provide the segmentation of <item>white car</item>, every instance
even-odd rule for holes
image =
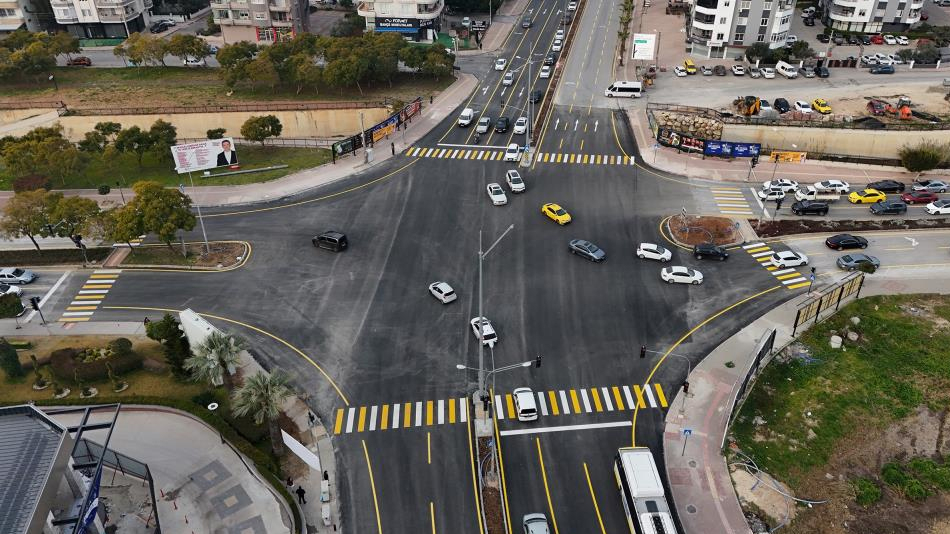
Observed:
[[[13,284],[25,284],[33,282],[37,277],[33,271],[26,269],[5,267],[7,268],[0,268],[0,283]]]
[[[18,296],[22,295],[22,290],[20,287],[7,284],[4,283],[0,283],[0,295],[14,294]]]
[[[884,43],[890,45],[894,45],[898,44],[898,42],[896,38],[892,35],[884,35],[883,37]]]
[[[682,266],[673,266],[671,267],[666,267],[661,270],[661,279],[669,283],[681,283],[697,285],[703,283],[703,275],[698,271]]]
[[[507,65],[507,59],[503,58],[498,58],[497,60],[496,58],[494,65],[494,69],[497,71],[504,71]]]
[[[888,54],[887,58],[890,60],[891,64],[903,64],[904,62],[898,55],[894,54]]]
[[[934,202],[930,203],[925,206],[925,210],[928,214],[933,215],[945,215],[950,214],[950,199],[941,199]]]
[[[491,347],[499,340],[491,323],[487,318],[481,317],[476,317],[470,320],[470,324],[476,339],[481,339],[484,345]],[[479,331],[479,324],[481,324],[481,334]]]
[[[538,412],[534,394],[530,388],[524,387],[513,390],[513,396],[518,420],[524,422],[534,421],[538,419]]]
[[[768,67],[762,67],[764,68],[760,68],[760,71],[764,79],[774,79],[776,74],[774,68]]]
[[[452,287],[445,282],[438,281],[433,283],[428,286],[429,292],[437,299],[444,304],[447,304],[456,300],[457,296]]]
[[[491,117],[482,117],[478,122],[475,131],[478,134],[487,134],[491,127]]]
[[[733,65],[731,68],[733,74],[737,76],[743,76],[745,73],[745,68],[741,65]]]
[[[797,36],[795,35],[788,35],[786,38],[786,45],[790,45],[798,41],[799,40]]]
[[[204,58],[200,59],[192,57],[186,57],[183,61],[183,65],[187,67],[189,66],[198,67],[206,67],[207,64]]]
[[[756,193],[759,199],[766,201],[784,200],[786,193],[782,190],[778,188],[769,188],[767,189],[762,189]]]
[[[565,30],[563,29],[558,29],[555,34],[554,39],[558,39],[563,40],[565,36]]]
[[[461,22],[462,26],[466,28],[469,28],[471,24],[471,20],[470,17],[464,17]]]
[[[520,160],[521,152],[519,145],[515,143],[510,143],[506,149],[503,160],[506,162],[516,162]]]
[[[874,55],[863,55],[860,59],[863,64],[868,65],[876,65],[878,64],[878,60],[876,56]]]
[[[775,267],[782,269],[807,265],[809,260],[805,254],[789,250],[772,253],[771,262]]]
[[[490,198],[494,206],[499,206],[507,204],[507,197],[504,191],[500,185],[496,183],[491,183],[487,185],[487,193]]]
[[[771,189],[779,189],[787,193],[796,191],[800,185],[796,181],[783,178],[777,180],[764,182],[762,185],[762,190]]]
[[[683,66],[677,65],[678,66],[674,66],[674,72],[677,77],[686,77],[688,74],[686,70]]]
[[[525,183],[517,170],[512,170],[506,171],[506,181],[510,189],[514,193],[519,193],[524,192],[526,188]]]
[[[513,84],[514,80],[514,73],[510,71],[506,72],[504,76],[502,81],[502,85],[507,86],[509,86]]]
[[[567,10],[570,11],[575,11],[577,8],[577,3],[576,1],[572,1],[568,3]]]
[[[809,102],[802,101],[795,101],[794,106],[794,110],[805,114],[809,114],[813,112],[813,110]]]
[[[516,121],[513,129],[515,134],[519,135],[526,134],[527,130],[528,123],[528,119],[525,117],[519,117]]]
[[[561,51],[563,43],[561,39],[555,39],[552,44],[551,50],[554,52],[558,52]]]
[[[909,45],[909,39],[905,36],[897,36],[896,39],[898,45],[906,46]]]
[[[879,52],[874,55],[878,65],[889,65],[893,64],[893,62],[889,55],[884,54]]]
[[[670,250],[658,245],[650,243],[641,243],[638,247],[636,253],[637,257],[641,259],[647,259],[656,260],[664,263],[671,260],[672,254]]]
[[[551,67],[549,66],[542,66],[542,67],[539,72],[539,77],[543,79],[550,78],[551,74]]]
[[[841,194],[846,194],[850,192],[850,183],[840,180],[827,180],[813,184],[813,187],[819,192],[833,192]]]

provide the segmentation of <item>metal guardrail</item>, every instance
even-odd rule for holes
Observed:
[[[0,102],[0,109],[6,110],[21,109],[48,108],[61,109],[66,108],[66,104],[61,101],[16,101],[12,102]]]

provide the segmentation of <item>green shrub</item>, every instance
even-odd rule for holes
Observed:
[[[8,379],[22,378],[26,373],[19,361],[16,351],[5,339],[0,338],[0,366],[6,374]]]
[[[213,402],[217,402],[217,398],[213,391],[206,390],[192,397],[191,399],[196,405],[206,407]]]
[[[903,165],[908,171],[915,172],[920,172],[937,168],[943,164],[946,160],[946,156],[947,146],[929,140],[912,147],[908,145],[903,146],[899,151],[899,155]]]
[[[855,493],[856,502],[863,507],[867,507],[879,501],[882,496],[882,492],[876,483],[869,479],[865,478],[860,478],[850,482]]]
[[[898,463],[888,463],[883,466],[881,475],[884,482],[892,486],[901,487],[905,485],[910,477],[906,474]]]
[[[19,177],[13,180],[12,187],[13,191],[16,193],[27,191],[33,191],[41,189],[49,190],[51,187],[51,182],[49,178],[38,174],[33,174]]]
[[[0,318],[10,318],[15,317],[22,313],[24,307],[20,297],[14,294],[8,294],[6,295],[0,296]]]
[[[927,498],[931,493],[919,479],[911,478],[905,485],[903,489],[905,497],[913,501],[919,501]]]
[[[114,373],[121,374],[140,369],[143,364],[143,358],[129,349],[127,353],[116,356],[109,347],[102,349],[83,349],[65,348],[52,352],[50,359],[50,366],[54,376],[63,381],[73,381],[77,379],[83,381],[91,381],[104,380],[108,378],[107,362],[112,366]],[[128,342],[123,337],[119,339]],[[114,343],[120,340],[114,340],[110,345]],[[124,344],[120,342],[120,346],[124,347]]]
[[[132,342],[126,338],[118,338],[109,342],[108,347],[111,350],[114,357],[126,357],[132,354]]]
[[[111,187],[107,184],[103,184],[98,187],[98,193],[101,195],[108,195],[111,191]]]

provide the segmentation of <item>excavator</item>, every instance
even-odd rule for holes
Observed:
[[[867,107],[868,112],[874,115],[882,116],[880,115],[892,116],[900,120],[910,120],[914,116],[910,106],[912,101],[906,97],[900,97],[896,104],[878,99],[874,99],[868,102]]]
[[[755,115],[760,111],[761,102],[759,98],[754,96],[746,96],[744,97],[737,97],[733,102],[733,106],[742,116],[750,116]]]

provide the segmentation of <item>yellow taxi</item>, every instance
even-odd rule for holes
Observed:
[[[822,114],[832,114],[832,109],[826,100],[821,98],[817,98],[812,101],[812,108],[816,111]]]
[[[560,225],[564,225],[571,222],[572,218],[570,214],[559,205],[554,203],[546,203],[541,208],[541,212],[546,216]]]
[[[865,189],[862,191],[855,191],[850,193],[848,197],[849,202],[857,204],[882,202],[886,200],[886,195],[880,191],[873,189]]]

